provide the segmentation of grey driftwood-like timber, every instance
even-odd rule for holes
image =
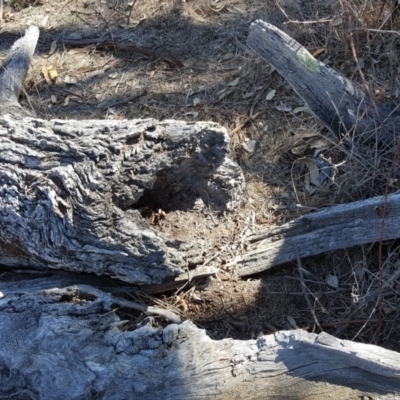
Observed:
[[[291,37],[273,25],[257,19],[251,26],[247,42],[248,46],[269,63],[283,76],[299,96],[303,99],[314,114],[339,140],[348,135],[355,141],[376,141],[394,147],[398,137],[400,124],[400,113],[397,107],[391,108],[379,100],[371,98],[369,94],[344,76],[313,57],[307,50]]]
[[[227,158],[229,140],[225,129],[211,122],[190,124],[177,121],[136,120],[126,121],[66,121],[58,120],[46,121],[30,118],[15,120],[3,114],[0,122],[0,263],[15,267],[53,268],[109,275],[128,282],[143,284],[155,284],[184,272],[188,262],[183,249],[195,246],[175,241],[150,228],[137,209],[143,196],[154,202],[152,206],[167,209],[190,209],[198,199],[203,199],[204,203],[217,210],[234,207],[239,201],[243,183],[243,176],[239,166]]]
[[[16,267],[50,268],[106,275],[137,284],[155,284],[183,273],[189,264],[198,262],[202,252],[198,244],[175,241],[150,228],[138,210],[142,205],[155,208],[188,210],[199,202],[217,211],[229,210],[238,204],[244,184],[243,175],[238,165],[227,157],[229,140],[226,130],[217,124],[210,122],[189,123],[171,120],[162,122],[151,119],[122,121],[88,120],[54,120],[48,121],[16,115],[20,112],[17,102],[22,73],[15,80],[9,79],[18,65],[26,73],[34,44],[31,35],[37,40],[38,30],[31,27],[25,36],[14,45],[3,67],[0,83],[5,82],[5,91],[0,121],[0,264]],[[152,203],[143,205],[143,198]],[[7,95],[11,102],[6,102]]]
[[[371,345],[367,345],[338,339],[324,333],[318,335],[299,330],[280,332],[253,340],[242,341],[228,339],[215,341],[189,321],[178,324],[170,324],[163,328],[153,326],[151,318],[142,326],[133,331],[124,330],[125,323],[113,312],[111,295],[104,293],[97,297],[81,296],[78,288],[73,286],[60,289],[56,281],[52,282],[54,289],[39,289],[33,280],[0,286],[4,296],[0,301],[0,399],[62,399],[75,400],[98,399],[192,400],[207,399],[356,399],[362,398],[379,399],[397,399],[400,395],[400,354]]]
[[[338,340],[326,334],[317,335],[303,331],[285,331],[248,341],[226,340],[214,341],[189,321],[181,323],[178,315],[119,298],[114,289],[107,290],[102,276],[117,277],[128,282],[155,284],[182,272],[189,245],[177,242],[148,227],[137,208],[147,205],[142,201],[187,209],[200,200],[216,209],[229,209],[238,203],[243,185],[243,177],[238,166],[226,157],[228,140],[225,130],[215,124],[147,120],[125,121],[45,121],[33,118],[16,103],[24,75],[20,73],[14,81],[0,76],[0,82],[7,82],[10,104],[3,102],[0,114],[0,265],[11,265],[15,270],[52,268],[60,271],[58,276],[16,275],[0,280],[0,399],[60,399],[75,400],[98,399],[264,399],[325,399],[350,398],[394,399],[400,396],[400,355],[378,347]],[[33,26],[13,48],[17,58],[15,65],[11,55],[1,72],[7,75],[16,64],[25,74],[39,33]],[[118,306],[129,307],[150,314],[161,315],[170,323],[163,328],[150,316],[131,332],[114,311]],[[91,278],[91,287],[85,278],[78,278],[75,272],[93,272],[100,276]]]
[[[330,207],[308,214],[275,228],[266,230],[245,238],[251,249],[233,259],[228,263],[228,267],[235,268],[239,276],[245,276],[255,274],[286,262],[296,261],[297,257],[303,258],[334,250],[387,240],[400,238],[400,193],[394,193],[386,197],[382,196],[360,201]]]

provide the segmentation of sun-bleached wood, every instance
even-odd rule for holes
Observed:
[[[0,264],[13,266],[17,275],[0,280],[0,399],[158,399],[322,399],[353,398],[394,399],[400,396],[400,354],[378,347],[339,340],[324,333],[318,335],[301,331],[285,331],[247,341],[225,340],[215,341],[189,321],[161,326],[151,315],[163,315],[178,322],[178,316],[117,298],[125,289],[111,284],[104,276],[117,277],[125,281],[153,285],[186,271],[189,244],[176,242],[148,226],[139,212],[145,201],[189,210],[199,200],[220,211],[238,205],[243,185],[243,176],[238,166],[226,157],[229,141],[225,130],[216,124],[148,120],[125,121],[45,121],[33,118],[22,118],[24,114],[13,103],[9,109],[2,107],[0,119]],[[122,306],[132,307],[150,315],[133,330],[126,330],[127,324],[116,315],[115,309]],[[34,41],[27,40],[23,54],[29,64]],[[61,270],[57,275],[35,277],[33,271]],[[369,202],[364,214],[374,211],[380,214],[381,200],[376,211]],[[395,212],[397,208],[389,202],[382,214]],[[316,218],[309,225],[318,231],[321,221]],[[93,272],[101,276],[92,278],[75,272]],[[299,225],[300,233],[308,224],[304,218]],[[35,268],[30,275],[21,275],[28,268]],[[198,271],[206,275],[214,271]],[[298,225],[289,227],[293,233]]]
[[[387,106],[378,99],[374,99],[357,85],[338,72],[316,59],[300,44],[284,32],[273,25],[261,20],[257,20],[251,24],[250,30],[247,42],[248,46],[269,63],[280,73],[300,97],[305,101],[309,108],[320,121],[339,139],[349,136],[355,140],[371,141],[394,146],[397,139],[400,125],[400,113],[398,108]]]
[[[351,203],[328,207],[319,211],[308,214],[275,228],[266,230],[255,235],[250,236],[246,239],[249,244],[249,250],[229,261],[228,267],[235,268],[239,276],[245,276],[261,272],[286,262],[295,261],[298,255],[302,258],[311,256],[334,250],[386,240],[400,238],[400,193],[395,193],[383,196]]]
[[[126,121],[72,121],[28,119],[15,120],[5,115],[0,120],[0,263],[15,267],[53,268],[109,275],[128,282],[144,284],[155,284],[185,272],[190,258],[186,258],[184,249],[187,244],[171,239],[151,228],[138,211],[144,195],[154,204],[144,204],[155,208],[188,210],[199,200],[213,209],[221,211],[235,207],[239,203],[244,181],[242,173],[237,164],[227,158],[229,139],[225,129],[211,122],[188,123],[179,121],[134,120]],[[191,247],[197,248],[196,255],[202,252],[200,245],[193,243]]]
[[[0,71],[0,97],[3,101],[0,116],[0,264],[18,268],[56,269],[105,275],[136,284],[159,284],[187,271],[188,265],[198,262],[203,250],[200,243],[186,243],[172,239],[150,227],[140,213],[142,206],[157,210],[185,210],[204,205],[219,213],[238,206],[244,185],[243,174],[238,165],[228,158],[229,136],[224,128],[212,122],[187,123],[182,121],[166,120],[161,122],[153,119],[135,120],[46,120],[28,118],[18,103],[18,96],[38,39],[39,31],[36,27],[30,27],[11,49]]]
[[[0,371],[0,399],[21,398],[37,399],[52,398],[73,400],[100,398],[104,400],[142,398],[147,400],[158,399],[184,400],[216,399],[357,399],[366,396],[375,399],[394,399],[400,396],[400,354],[382,348],[338,339],[324,333],[318,335],[299,330],[279,332],[253,340],[242,341],[229,339],[215,341],[189,321],[179,324],[170,324],[162,328],[152,324],[152,318],[132,331],[124,330],[125,323],[114,314],[111,295],[104,293],[98,296],[83,295],[75,286],[60,288],[55,279],[52,283],[57,289],[36,289],[34,279],[19,283],[19,288],[0,284],[2,295],[0,299]]]

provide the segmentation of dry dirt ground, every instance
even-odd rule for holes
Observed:
[[[23,32],[28,22],[41,26],[41,34],[33,65],[26,83],[22,103],[44,118],[80,119],[89,118],[112,119],[136,118],[181,119],[189,121],[212,120],[226,127],[231,137],[231,157],[240,164],[248,181],[242,207],[231,213],[218,216],[208,207],[188,211],[172,209],[168,204],[155,204],[142,212],[150,223],[178,239],[201,240],[207,242],[208,250],[203,256],[206,264],[220,268],[220,273],[211,279],[151,299],[143,295],[140,300],[161,303],[180,312],[183,317],[192,319],[215,339],[230,337],[244,339],[282,329],[298,327],[312,331],[324,330],[340,337],[376,344],[399,351],[400,306],[399,242],[392,242],[337,251],[302,261],[303,277],[299,275],[298,265],[285,265],[246,280],[236,279],[234,271],[224,271],[224,261],[243,250],[245,236],[266,227],[280,224],[321,207],[370,197],[397,189],[397,180],[387,180],[392,159],[377,158],[376,148],[360,157],[334,141],[313,116],[304,110],[303,103],[280,76],[269,65],[247,49],[246,38],[251,21],[261,18],[282,28],[321,60],[363,85],[368,84],[368,91],[397,103],[400,94],[399,65],[400,27],[397,2],[381,0],[205,0],[5,0],[0,37],[0,56],[4,56],[9,47]],[[334,176],[331,182],[310,193],[305,184],[306,166],[300,158],[314,153],[316,147],[334,166]],[[100,48],[90,45],[77,47],[64,44],[69,40],[92,39],[112,41],[117,45]],[[122,44],[148,49],[157,54],[147,55],[117,47]],[[143,317],[121,309],[121,313],[135,326]],[[306,286],[306,295],[302,289],[302,281]]]

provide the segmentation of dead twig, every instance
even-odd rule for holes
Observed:
[[[111,299],[113,303],[122,307],[130,308],[139,311],[149,314],[155,314],[163,317],[170,321],[170,322],[178,324],[181,323],[181,318],[176,314],[171,311],[152,306],[148,306],[128,300],[122,298],[116,297],[111,295]],[[96,297],[100,297],[106,293],[101,290],[89,285],[77,285],[70,288],[78,290],[81,295],[88,295]]]
[[[297,24],[311,24],[328,23],[332,22],[333,18],[324,18],[315,20],[303,21],[294,20],[290,19],[290,18],[284,9],[280,6],[279,1],[278,2],[277,0],[276,5],[279,9],[284,15],[287,19],[288,21],[284,23],[286,24],[290,24],[288,23]]]
[[[77,0],[70,0],[66,2],[61,8],[59,12],[61,13],[64,9],[64,8],[75,1]]]
[[[125,99],[118,101],[104,104],[99,107],[102,111],[103,110],[110,108],[119,106],[135,100],[139,98],[145,94],[146,92],[146,90],[144,89],[142,90],[141,90],[137,93]]]
[[[132,12],[136,2],[136,0],[133,0],[131,5],[130,8],[129,13],[127,19],[127,25],[131,24],[130,23],[130,20]]]
[[[242,129],[243,129],[245,125],[249,122],[253,121],[263,112],[259,112],[257,113],[248,117],[241,123],[235,128],[231,131],[231,134],[234,134],[238,132]]]
[[[79,39],[81,40],[64,39],[63,41],[65,46],[76,46],[78,47],[83,46],[94,45],[98,49],[107,49],[111,48],[121,50],[133,52],[156,58],[162,59],[166,62],[171,66],[178,68],[183,68],[183,63],[179,60],[173,56],[164,54],[157,51],[152,50],[140,47],[130,44],[129,45],[120,43],[114,41],[104,40],[96,38],[91,39]]]
[[[295,251],[296,253],[297,263],[299,274],[303,295],[309,308],[313,318],[315,324],[319,329],[322,333],[323,329],[319,322],[315,312],[308,296],[307,290],[308,290],[305,284],[304,279],[303,269],[301,263],[300,257],[296,247]]]

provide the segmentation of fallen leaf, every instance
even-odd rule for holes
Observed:
[[[314,193],[317,187],[321,186],[325,182],[330,180],[332,175],[332,170],[331,166],[328,161],[320,157],[315,157],[312,159],[306,157],[298,160],[307,165],[309,172],[305,176],[305,186],[307,190],[310,194]]]
[[[292,111],[292,107],[290,106],[288,106],[281,102],[279,105],[275,106],[275,110],[276,109],[279,111],[284,112],[288,112]]]
[[[303,107],[297,107],[292,111],[294,115],[295,114],[302,112],[310,112],[310,109],[307,107],[305,106],[301,106]]]
[[[271,90],[266,96],[266,100],[269,101],[273,99],[276,93],[276,90]]]
[[[182,115],[185,116],[190,116],[194,118],[197,118],[199,113],[194,111],[189,111],[191,112],[187,112]]]
[[[300,329],[299,328],[296,323],[293,317],[289,316],[287,316],[287,319],[291,326],[296,329]]]
[[[42,69],[42,73],[48,85],[50,85],[54,82],[51,81],[55,81],[58,76],[57,70],[52,66],[43,66]]]
[[[70,98],[71,97],[67,96],[64,101],[64,106],[68,106],[70,99]]]
[[[338,277],[336,275],[330,274],[326,276],[326,284],[336,289],[339,287],[338,281]]]
[[[197,97],[193,99],[193,105],[196,106],[202,103],[202,100],[199,98]]]
[[[76,84],[77,82],[78,81],[74,78],[72,78],[68,75],[67,74],[64,78],[64,83],[69,84]]]
[[[245,99],[251,97],[256,93],[254,92],[248,92],[244,94],[243,97]]]
[[[52,81],[55,81],[57,79],[58,75],[58,73],[55,67],[51,66],[48,69],[49,75]]]
[[[57,47],[57,40],[55,40],[51,43],[50,52],[49,50],[49,55],[53,54],[56,51]]]
[[[294,147],[291,149],[291,153],[297,156],[301,156],[305,154],[305,153],[309,147],[309,145],[307,144],[303,145],[302,145]]]
[[[334,26],[338,26],[342,24],[343,22],[343,20],[341,16],[338,16],[334,18],[331,23],[333,27]]]
[[[226,54],[221,58],[222,61],[226,61],[233,58],[235,55],[235,54],[231,52]]]
[[[222,93],[219,96],[219,100],[221,100],[226,97],[232,93],[233,93],[234,90],[233,89],[227,90],[225,89],[219,93]]]
[[[235,79],[227,84],[227,85],[232,87],[237,86],[240,80],[239,76],[238,78]]]
[[[250,153],[254,152],[255,149],[257,144],[257,141],[253,140],[246,140],[242,145],[243,149]]]
[[[51,96],[51,102],[54,103],[52,104],[57,103],[57,99],[56,96],[52,95]]]
[[[311,194],[315,193],[316,187],[320,187],[321,183],[319,179],[319,169],[318,167],[312,159],[308,158],[304,158],[300,160],[299,160],[306,164],[308,168],[309,172],[305,175],[305,186],[307,191]]]
[[[326,51],[326,48],[322,47],[323,48],[320,48],[316,50],[312,53],[313,57],[317,57]]]
[[[43,66],[42,69],[42,73],[48,85],[51,85],[52,83],[49,75],[48,68],[45,66]]]

